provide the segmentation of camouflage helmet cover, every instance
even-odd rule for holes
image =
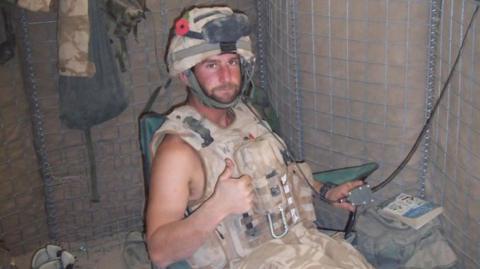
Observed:
[[[191,68],[208,57],[217,55],[227,50],[238,53],[245,60],[250,62],[255,58],[251,48],[251,41],[249,37],[250,29],[247,16],[241,13],[234,12],[228,7],[196,7],[185,12],[182,17],[176,20],[175,27],[175,33],[170,42],[166,59],[170,75],[175,76]]]

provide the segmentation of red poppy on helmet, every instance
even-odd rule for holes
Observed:
[[[176,22],[175,27],[175,33],[180,36],[185,36],[189,31],[189,24],[188,20],[184,18],[181,18]]]

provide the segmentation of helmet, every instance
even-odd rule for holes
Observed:
[[[235,105],[246,90],[253,74],[253,69],[254,55],[251,48],[251,42],[249,36],[251,30],[249,25],[248,18],[245,14],[234,12],[228,7],[196,7],[183,13],[183,16],[176,20],[175,25],[175,34],[171,39],[166,58],[170,76],[175,76],[181,73],[185,73],[189,81],[193,93],[207,106],[218,108],[227,108]],[[241,94],[234,100],[230,103],[225,104],[217,101],[206,95],[197,80],[191,69],[193,67],[208,57],[228,52],[237,53],[240,57],[242,77]]]

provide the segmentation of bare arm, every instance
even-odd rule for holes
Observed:
[[[203,180],[204,173],[200,159],[194,149],[175,136],[167,136],[157,150],[152,166],[152,177],[147,212],[147,241],[150,255],[153,262],[159,266],[164,267],[176,261],[189,257],[204,243],[208,236],[228,214],[247,211],[251,206],[252,194],[250,180],[246,179],[239,180],[231,178],[233,164],[230,160],[226,166],[225,171],[221,174],[213,195],[189,217],[184,218],[184,212],[191,194],[191,185],[194,180]],[[230,203],[223,201],[233,194],[237,203]]]

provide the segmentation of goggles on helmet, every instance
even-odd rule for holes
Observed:
[[[234,13],[229,7],[210,7],[206,8],[195,8],[185,13],[183,17],[177,20],[175,24],[175,35],[171,40],[167,57],[167,61],[170,75],[174,76],[184,72],[186,74],[194,94],[207,106],[219,108],[227,108],[235,105],[248,88],[252,75],[254,56],[251,49],[251,43],[249,37],[251,30],[247,16],[241,13]],[[191,70],[191,68],[205,59],[211,56],[220,54],[222,53],[236,53],[240,56],[241,62],[242,81],[241,92],[237,99],[228,104],[221,103],[205,95],[195,76]]]

